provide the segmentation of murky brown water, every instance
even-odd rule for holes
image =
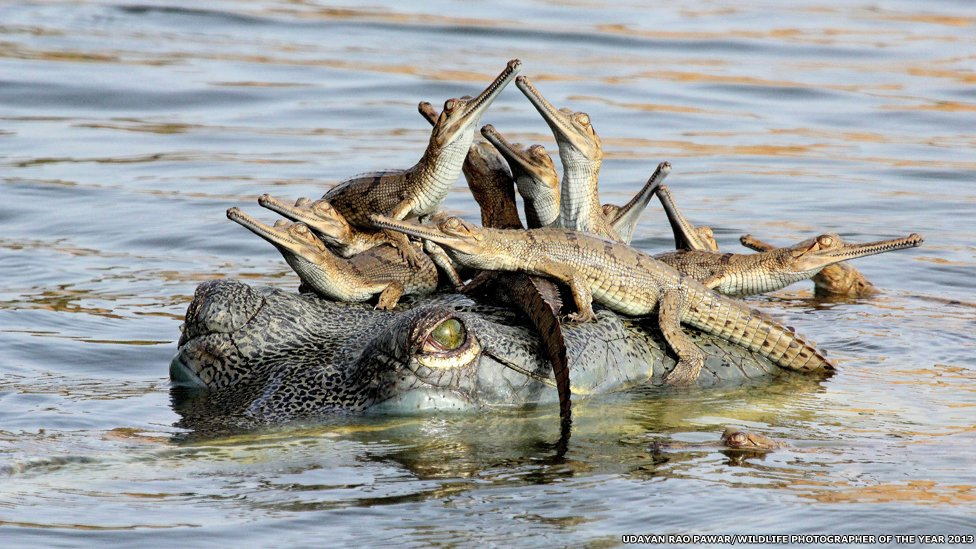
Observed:
[[[897,2],[635,2],[429,3],[423,7],[373,1],[368,7],[309,1],[94,3],[53,0],[0,6],[0,403],[0,531],[4,547],[168,543],[278,546],[352,544],[615,544],[623,534],[710,533],[972,534],[976,529],[976,322],[974,221],[976,204],[976,7],[965,1]],[[829,230],[861,242],[918,232],[926,236],[924,248],[865,259],[857,264],[885,294],[856,302],[814,302],[807,283],[755,301],[828,349],[842,366],[832,379],[675,395],[629,394],[581,401],[566,459],[554,459],[555,408],[485,414],[341,421],[177,445],[167,377],[182,314],[197,283],[219,276],[295,289],[297,281],[276,251],[224,218],[226,207],[251,204],[259,193],[318,197],[331,183],[364,170],[409,166],[420,156],[429,130],[414,105],[475,91],[514,56],[553,102],[590,113],[607,152],[600,185],[606,202],[623,202],[662,159],[675,165],[668,182],[693,221],[713,226],[724,250],[735,251],[744,232],[784,244]],[[544,124],[519,92],[507,90],[484,119],[518,140],[554,144]],[[788,449],[737,463],[711,445],[682,444],[715,441],[726,423],[745,425],[791,444]],[[653,205],[638,230],[634,245],[655,252],[672,244],[664,217]],[[474,219],[475,205],[459,183],[445,208]],[[651,452],[654,441],[673,443],[666,453]]]

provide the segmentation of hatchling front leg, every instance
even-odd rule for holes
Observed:
[[[585,278],[576,274],[572,274],[565,280],[569,286],[578,312],[567,315],[569,319],[578,322],[588,322],[595,319],[595,314],[592,305],[592,292]]]
[[[423,266],[423,259],[421,256],[423,252],[417,249],[406,234],[391,230],[384,230],[388,241],[400,251],[400,255],[405,259],[411,268],[418,269]]]
[[[660,328],[668,344],[679,358],[677,365],[665,378],[665,382],[670,385],[680,386],[693,384],[698,378],[704,363],[704,356],[683,330],[680,324],[681,313],[685,303],[685,293],[678,289],[664,291],[659,301],[658,319]]]
[[[423,243],[423,249],[437,266],[447,277],[456,290],[460,290],[464,285],[455,267],[453,262],[442,247],[431,241],[425,240]]]
[[[380,294],[377,304],[374,308],[382,310],[392,310],[397,305],[399,298],[403,295],[405,290],[403,284],[395,281],[390,283]]]

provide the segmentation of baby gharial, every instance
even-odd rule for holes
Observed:
[[[425,294],[433,292],[437,288],[438,278],[436,265],[424,254],[418,251],[419,267],[408,261],[401,249],[388,244],[372,247],[347,259],[337,256],[303,223],[291,223],[280,219],[274,226],[265,225],[236,208],[232,208],[227,211],[228,218],[240,224],[274,245],[282,254],[285,260],[300,277],[304,285],[324,297],[338,301],[353,302],[366,301],[379,294],[376,307],[380,309],[393,309],[403,294]]]
[[[568,286],[579,312],[569,318],[580,321],[592,321],[595,317],[593,301],[617,312],[635,316],[656,315],[658,325],[669,345],[679,357],[678,365],[667,377],[668,383],[685,385],[696,381],[702,366],[702,354],[680,327],[683,323],[723,338],[764,356],[781,367],[798,370],[830,370],[834,367],[816,348],[792,331],[742,303],[717,294],[667,265],[632,247],[571,229],[545,228],[526,230],[501,230],[476,227],[454,216],[440,220],[436,226],[414,224],[376,215],[372,218],[375,225],[438,243],[458,264],[477,269],[520,272],[552,278]]]

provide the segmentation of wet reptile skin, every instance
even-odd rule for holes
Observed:
[[[590,123],[589,116],[585,113],[558,109],[545,99],[526,77],[521,76],[516,79],[516,85],[530,101],[550,127],[556,140],[563,169],[563,177],[560,188],[560,213],[555,226],[586,232],[614,240],[621,239],[604,215],[599,199],[598,180],[603,158],[601,141]]]
[[[433,130],[427,148],[418,163],[408,169],[367,173],[341,182],[322,196],[350,223],[358,227],[370,228],[368,214],[382,212],[399,219],[433,214],[460,174],[481,117],[484,111],[520,70],[521,63],[516,59],[510,61],[502,72],[479,96],[471,99],[449,99]]]
[[[846,244],[836,235],[824,235],[790,246],[752,254],[737,254],[700,250],[686,250],[656,254],[655,258],[673,267],[684,274],[725,295],[741,297],[779,290],[791,284],[817,275],[824,267],[844,261],[881,253],[918,246],[924,241],[920,236],[914,233],[907,237],[861,244]]]
[[[308,294],[295,294],[229,280],[215,280],[200,284],[188,309],[184,329],[170,375],[179,384],[206,388],[199,413],[244,424],[271,423],[341,412],[383,411],[400,413],[421,410],[472,410],[494,406],[518,406],[530,403],[558,401],[550,366],[536,333],[510,310],[479,304],[456,294],[417,299],[410,310],[403,306],[392,312],[374,310],[368,305],[331,302]],[[638,320],[627,319],[607,310],[598,310],[595,322],[563,326],[575,397],[623,390],[635,386],[663,384],[663,377],[675,367],[660,333]],[[689,329],[689,336],[707,358],[697,386],[738,384],[790,374],[736,345]],[[450,369],[424,366],[439,356],[423,351],[426,331],[449,317],[459,319],[480,351]]]
[[[822,293],[857,294],[858,288],[864,288],[863,295],[869,295],[873,288],[854,268],[839,265],[844,261],[881,253],[918,246],[923,242],[922,236],[914,233],[906,237],[861,244],[846,244],[837,234],[825,234],[787,247],[777,248],[755,240],[747,235],[739,240],[748,247],[761,248],[760,253],[750,254],[719,253],[709,230],[698,229],[686,219],[677,207],[668,187],[662,185],[656,190],[674,232],[676,251],[656,254],[654,258],[667,264],[711,289],[726,295],[740,297],[775,291],[804,279],[815,277],[818,291],[824,286],[837,291]],[[830,269],[826,276],[818,276],[826,268]]]
[[[442,220],[435,227],[397,221],[374,215],[373,220],[379,226],[437,242],[458,262],[469,267],[488,270],[515,271],[554,278],[570,286],[578,309],[577,319],[585,321],[592,318],[591,302],[597,302],[624,314],[642,316],[654,313],[658,325],[666,335],[669,345],[681,358],[678,370],[668,379],[678,384],[693,383],[701,364],[701,358],[694,347],[685,338],[679,324],[686,324],[720,336],[770,358],[784,368],[803,370],[834,369],[825,357],[812,345],[792,331],[742,303],[715,293],[652,257],[629,246],[576,231],[556,228],[545,228],[520,231],[481,228],[468,224],[456,217]]]

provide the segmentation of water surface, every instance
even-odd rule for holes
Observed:
[[[0,533],[6,546],[175,543],[181,546],[371,544],[618,544],[623,534],[710,533],[972,534],[976,529],[976,340],[974,215],[976,211],[976,8],[964,1],[898,2],[658,2],[402,3],[276,2],[80,2],[53,0],[0,6],[0,390]],[[514,56],[552,102],[590,113],[606,150],[600,188],[605,202],[623,203],[663,159],[675,165],[668,182],[691,220],[714,227],[722,249],[739,252],[738,236],[747,232],[782,245],[828,231],[858,242],[922,232],[925,247],[857,262],[884,295],[866,300],[816,302],[807,283],[752,301],[828,349],[841,371],[829,380],[775,382],[755,387],[669,394],[642,392],[579,401],[569,451],[557,458],[555,407],[460,416],[346,419],[223,437],[189,437],[175,425],[167,374],[183,312],[198,282],[224,276],[295,290],[298,281],[274,249],[223,217],[230,205],[253,209],[260,193],[316,197],[344,177],[365,171],[409,166],[419,158],[430,130],[414,106],[478,91]],[[545,124],[515,88],[505,91],[484,119],[517,140],[555,146]],[[728,423],[746,426],[789,443],[790,448],[738,462],[711,444]],[[652,205],[635,235],[635,245],[652,252],[672,244],[664,216]],[[476,220],[475,202],[459,183],[443,207]]]

